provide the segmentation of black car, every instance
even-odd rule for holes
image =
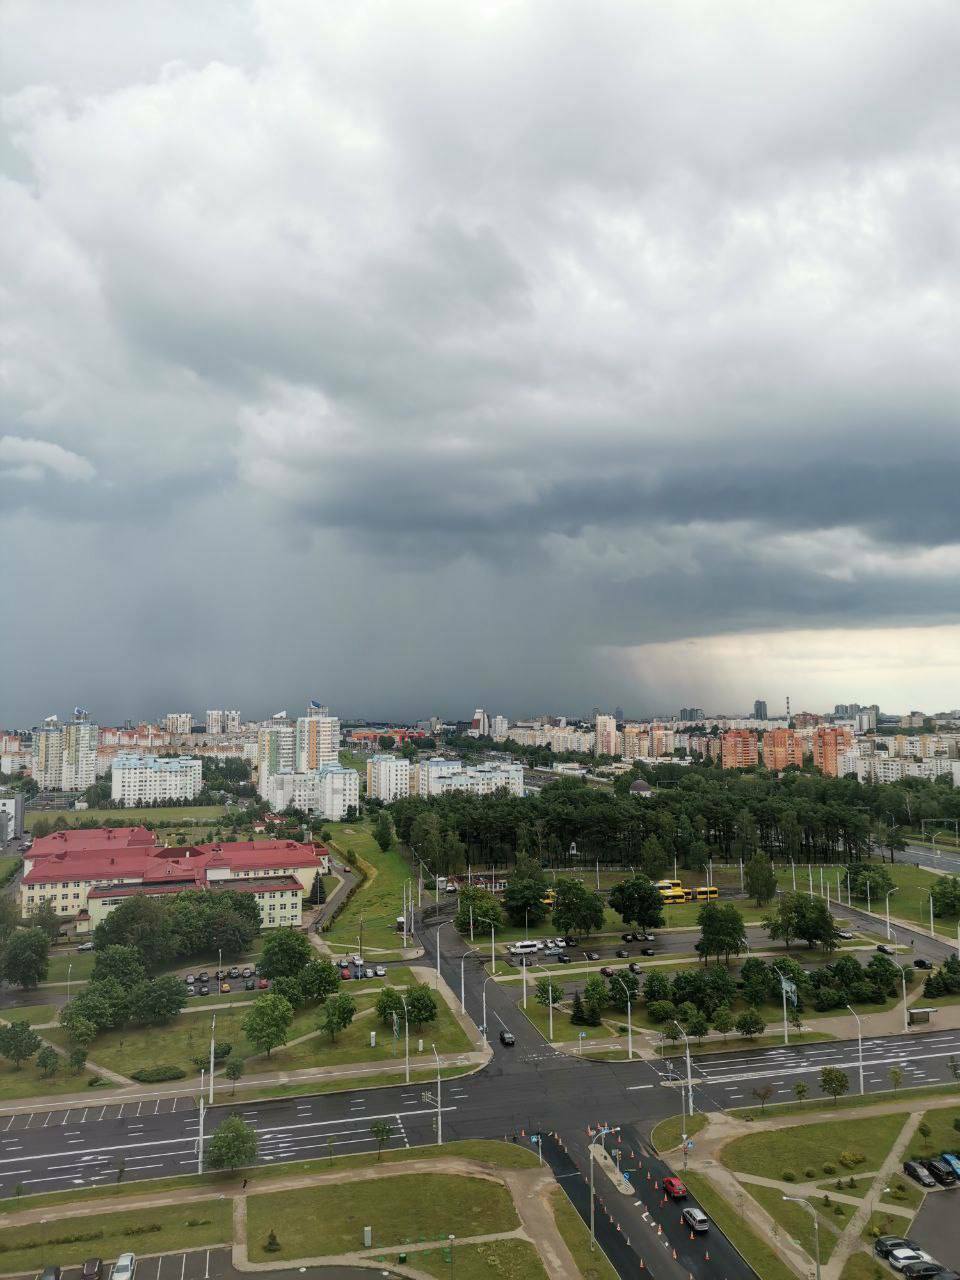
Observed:
[[[209,995],[209,985],[206,983],[202,983],[199,988],[199,995],[204,996]]]
[[[621,948],[616,951],[616,956],[619,958],[626,958],[629,956],[629,952],[625,949]]]
[[[569,947],[573,947],[577,945],[578,940],[574,937],[570,935],[568,935],[563,938],[565,946]]]
[[[934,966],[930,961],[923,958],[917,958],[913,960],[913,965],[916,969],[923,970],[932,970]]]
[[[915,1161],[908,1160],[903,1163],[903,1171],[922,1186],[929,1188],[936,1186],[936,1181],[934,1178],[923,1165]]]
[[[651,947],[642,947],[640,954],[644,956],[652,956],[656,954],[655,949]]]
[[[515,1045],[515,1037],[509,1030],[504,1029],[499,1032],[499,1039],[502,1045],[510,1047]]]
[[[626,942],[630,942],[638,940],[638,935],[632,932],[621,934],[622,940]]]
[[[61,1276],[61,1269],[59,1265],[52,1265],[44,1268],[39,1277],[39,1280],[60,1280]]]
[[[244,988],[247,990],[252,990],[256,989],[256,981],[252,976],[244,980]]]
[[[229,970],[229,978],[234,979],[241,977],[241,972],[238,966],[232,966]]]
[[[92,1258],[85,1261],[81,1269],[81,1280],[102,1280],[103,1272],[103,1263],[101,1258]]]
[[[557,963],[564,964],[568,964],[572,963],[571,957],[564,953],[562,953],[557,956]]]
[[[911,1280],[931,1280],[935,1277],[939,1280],[943,1275],[943,1268],[938,1262],[917,1260],[919,1261],[905,1263],[901,1269],[901,1274]]]
[[[250,966],[246,966],[242,972],[242,976],[246,978],[253,977],[254,971]]]
[[[915,1248],[914,1243],[909,1239],[894,1235],[884,1235],[877,1238],[874,1244],[874,1251],[877,1256],[883,1259],[887,1258],[892,1250],[902,1248]]]
[[[592,951],[588,951],[584,953],[587,960],[594,961],[600,958],[599,953]]]
[[[922,1165],[935,1180],[942,1186],[955,1186],[957,1182],[957,1176],[946,1162],[936,1157],[932,1157],[922,1161]]]
[[[631,973],[638,974],[642,972],[642,966],[636,962],[631,962],[628,967],[628,968]]]
[[[209,973],[206,971],[201,971],[197,976],[197,980],[201,983],[209,983]]]

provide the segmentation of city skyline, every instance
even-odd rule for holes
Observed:
[[[689,0],[653,8],[606,0],[588,11],[527,1],[475,10],[415,0],[393,7],[254,0],[214,9],[174,2],[150,16],[105,0],[82,6],[40,0],[0,12],[4,65],[0,158],[6,326],[0,402],[0,520],[12,614],[0,635],[7,720],[24,725],[81,695],[105,719],[218,697],[225,708],[320,687],[332,705],[402,719],[482,704],[515,715],[530,707],[664,709],[694,705],[829,707],[857,691],[886,707],[953,707],[960,699],[960,518],[956,501],[959,320],[950,289],[960,263],[956,154],[960,29],[949,6],[858,0],[781,10],[742,0],[711,10]]]

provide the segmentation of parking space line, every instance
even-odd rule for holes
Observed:
[[[180,1280],[184,1280],[185,1269],[186,1261],[186,1255],[185,1252],[182,1256],[181,1271],[181,1275]]]
[[[42,1127],[47,1127],[51,1118],[53,1114],[53,1112],[47,1113],[46,1118]]]
[[[12,1125],[16,1115],[11,1115],[10,1119],[4,1131],[5,1133],[9,1130]]]

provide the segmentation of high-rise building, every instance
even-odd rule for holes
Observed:
[[[617,722],[613,716],[599,713],[596,718],[594,750],[596,755],[618,755],[618,745]]]
[[[219,735],[223,733],[224,729],[224,714],[223,710],[211,710],[207,709],[205,727],[207,735]]]
[[[619,723],[623,723],[625,719],[624,709],[618,705],[614,711],[615,720]]]
[[[224,731],[227,733],[237,733],[241,732],[241,719],[239,710],[233,709],[224,711]]]
[[[730,730],[721,735],[721,764],[724,769],[754,767],[758,762],[758,737],[755,732],[746,730]]]
[[[489,736],[490,728],[489,717],[483,708],[476,708],[471,724],[471,733],[475,736]]]
[[[257,755],[258,779],[258,788],[261,795],[265,795],[269,777],[283,769],[292,770],[294,765],[295,749],[295,731],[291,724],[280,721],[271,721],[261,727],[258,732]]]
[[[340,744],[340,723],[338,718],[327,714],[312,713],[298,718],[296,725],[295,766],[298,771],[307,771],[316,770],[326,764],[338,764]]]
[[[757,699],[754,703],[754,719],[764,721],[768,719],[767,704],[765,700]]]
[[[679,714],[680,721],[699,722],[705,721],[706,717],[705,711],[701,708],[697,707],[685,707],[680,709]]]
[[[114,757],[111,773],[111,800],[128,808],[171,800],[186,800],[195,798],[202,790],[202,764],[200,759],[185,756],[175,757],[158,757],[154,755],[121,754]]]
[[[410,762],[405,758],[387,754],[376,754],[367,762],[366,787],[368,797],[379,799],[385,803],[391,803],[397,799],[408,796],[410,784]]]
[[[853,745],[854,735],[848,728],[819,726],[813,732],[813,756],[815,765],[825,776],[838,777],[840,760]]]
[[[509,737],[509,728],[507,716],[501,715],[496,715],[492,717],[490,724],[490,733],[493,739],[498,742],[503,742]]]
[[[192,713],[188,712],[181,712],[177,713],[167,713],[164,721],[166,730],[170,733],[177,734],[189,734],[192,729]]]
[[[336,763],[322,765],[319,769],[305,771],[284,769],[270,776],[266,788],[262,793],[273,811],[280,812],[291,807],[335,821],[346,817],[350,809],[356,810],[359,806],[359,776],[356,770],[345,768]]]
[[[99,734],[99,726],[84,719],[65,724],[62,729],[62,751],[61,788],[65,791],[82,791],[96,783],[96,765]]]
[[[41,790],[57,790],[61,789],[62,773],[62,727],[55,715],[47,718],[41,728],[34,730],[32,737],[32,749],[31,772],[33,778]]]
[[[774,730],[768,730],[764,735],[762,745],[764,766],[771,771],[781,771],[790,765],[803,766],[803,744],[801,736],[792,729],[779,728]]]

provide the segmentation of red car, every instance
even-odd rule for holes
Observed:
[[[340,976],[342,980],[348,980],[352,979],[352,972],[350,968],[346,967],[342,967],[340,970]]]
[[[264,978],[260,978],[258,984],[260,990],[267,989],[269,985],[268,981]]]
[[[672,1199],[676,1200],[686,1198],[687,1194],[687,1189],[681,1180],[674,1176],[670,1176],[663,1179],[663,1186],[664,1190]]]

